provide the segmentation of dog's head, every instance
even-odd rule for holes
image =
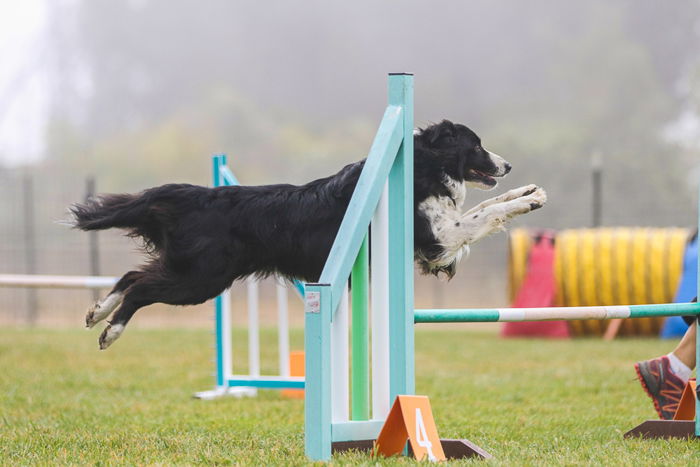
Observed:
[[[490,190],[497,185],[496,177],[502,177],[510,172],[511,166],[505,159],[483,148],[480,138],[465,125],[457,124],[447,120],[443,121],[416,132],[414,137],[417,143],[435,154],[439,158],[446,174],[455,180],[467,182],[471,186],[484,190]]]

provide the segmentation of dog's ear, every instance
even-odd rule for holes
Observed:
[[[433,144],[441,138],[446,137],[454,136],[456,132],[455,126],[450,120],[444,120],[435,126],[432,133],[430,137],[430,143]]]

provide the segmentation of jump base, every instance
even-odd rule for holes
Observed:
[[[441,444],[444,452],[447,459],[477,458],[484,459],[490,459],[494,457],[485,450],[466,439],[441,439]],[[355,450],[368,452],[373,449],[375,440],[358,440],[354,441],[333,442],[332,446],[332,453],[339,453],[351,450]],[[409,454],[412,454],[409,444]]]
[[[679,439],[695,438],[695,422],[691,420],[647,420],[624,434],[624,438],[636,438],[640,437],[644,439],[662,439],[681,438]]]

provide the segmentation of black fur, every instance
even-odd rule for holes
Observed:
[[[185,184],[170,184],[148,189],[138,194],[108,194],[71,207],[76,227],[82,230],[97,230],[115,227],[125,229],[130,236],[142,238],[151,259],[139,269],[123,276],[112,292],[124,292],[123,302],[112,318],[112,323],[126,324],[138,308],[157,302],[179,305],[198,304],[219,294],[234,281],[250,275],[266,276],[273,274],[313,282],[318,280],[364,163],[360,161],[345,167],[336,174],[301,186],[288,185],[244,186],[209,188]],[[416,207],[429,196],[451,196],[443,182],[446,175],[458,181],[482,179],[484,174],[493,174],[498,170],[481,146],[479,137],[466,127],[445,120],[414,135],[414,194]],[[433,235],[427,219],[415,209],[415,250],[428,259],[438,256],[442,250]]]

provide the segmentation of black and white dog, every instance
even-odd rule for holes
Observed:
[[[104,299],[94,304],[85,316],[88,328],[114,313],[99,339],[100,348],[105,349],[121,335],[127,323],[139,308],[158,302],[175,305],[199,304],[221,293],[236,280],[251,275],[277,275],[312,282],[318,280],[364,163],[360,161],[345,167],[336,174],[304,185],[238,186],[211,188],[182,184],[170,184],[145,190],[138,194],[107,194],[71,207],[75,227],[85,231],[113,228],[124,228],[130,236],[142,238],[150,260],[137,270],[127,272]],[[488,200],[465,212],[462,208],[468,186],[486,190],[496,187],[496,177],[504,177],[512,168],[507,161],[483,148],[479,137],[467,127],[446,120],[415,132],[414,140],[415,259],[423,273],[454,275],[458,260],[469,251],[469,245],[496,231],[504,230],[507,219],[540,208],[546,201],[545,191],[534,185],[525,186]]]

